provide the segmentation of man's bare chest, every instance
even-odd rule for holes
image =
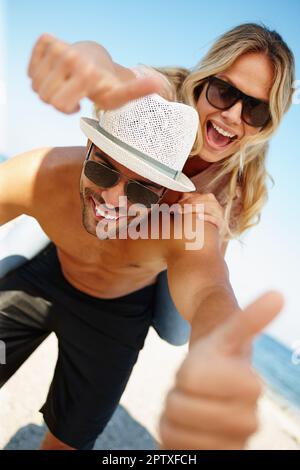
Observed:
[[[104,296],[107,292],[115,292],[116,283],[120,286],[119,293],[129,291],[131,286],[133,290],[152,282],[156,275],[165,268],[165,262],[159,248],[159,240],[143,239],[134,240],[130,239],[101,240],[87,232],[83,226],[80,202],[76,206],[73,202],[72,210],[67,210],[71,206],[57,203],[54,208],[39,216],[39,222],[49,238],[56,246],[62,270],[68,280],[79,289],[94,295]],[[112,289],[111,284],[115,285]]]

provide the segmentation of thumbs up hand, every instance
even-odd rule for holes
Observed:
[[[173,389],[168,393],[165,404],[165,408],[160,421],[160,433],[162,441],[162,449],[243,449],[250,435],[257,430],[256,406],[261,390],[260,380],[251,368],[247,355],[254,337],[274,319],[283,306],[282,296],[276,292],[269,292],[259,298],[244,310],[236,312],[221,325],[206,337],[193,341],[188,354],[178,371]]]

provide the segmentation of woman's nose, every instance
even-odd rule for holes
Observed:
[[[122,195],[124,198],[125,194],[125,187],[126,181],[125,181],[121,178],[117,185],[114,186],[110,188],[107,188],[103,190],[101,195],[107,205],[110,205],[114,207],[119,207],[123,205],[123,200]]]
[[[221,112],[222,117],[232,124],[239,125],[241,124],[242,118],[241,119],[242,111],[242,107],[243,105],[241,100],[228,109]]]

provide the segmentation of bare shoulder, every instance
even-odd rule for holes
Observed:
[[[55,191],[56,184],[68,175],[69,178],[72,172],[78,172],[84,158],[84,147],[62,147],[50,148],[48,147],[35,149],[15,156],[11,158],[1,165],[0,178],[0,185],[1,189],[0,198],[0,205],[7,208],[11,218],[23,213],[30,215],[35,216],[35,212],[36,206],[42,203],[45,196],[51,192]]]
[[[37,170],[34,174],[35,178],[43,177],[48,178],[52,176],[59,177],[66,177],[67,173],[66,172],[78,171],[82,166],[84,160],[86,148],[84,147],[54,147],[44,154],[33,157],[34,165]]]
[[[4,162],[1,167],[2,173],[6,172],[6,176],[13,175],[17,184],[19,179],[25,179],[29,181],[32,181],[41,176],[47,174],[48,177],[50,172],[60,170],[64,168],[70,168],[77,165],[83,161],[84,157],[85,147],[45,147],[31,150],[13,157]]]

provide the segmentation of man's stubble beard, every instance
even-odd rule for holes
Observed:
[[[82,209],[82,223],[86,231],[90,234],[94,236],[96,236],[96,228],[90,220],[90,217],[88,207],[89,204],[84,195],[84,190],[83,185],[81,180],[80,183],[80,197]]]

